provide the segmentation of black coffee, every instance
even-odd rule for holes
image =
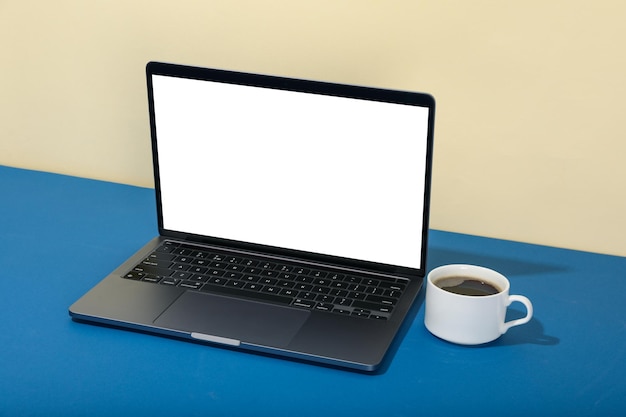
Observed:
[[[447,277],[436,280],[434,283],[437,287],[441,288],[449,292],[462,295],[473,296],[484,296],[496,294],[500,292],[500,290],[492,284],[475,278],[459,276],[455,276],[451,277]]]

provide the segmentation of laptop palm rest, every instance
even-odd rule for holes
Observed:
[[[309,311],[277,306],[251,301],[240,300],[213,295],[187,291],[163,313],[154,321],[155,325],[170,329],[189,331],[195,339],[238,346],[238,342],[276,347],[286,347],[310,315]]]

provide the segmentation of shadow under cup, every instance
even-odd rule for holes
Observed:
[[[511,327],[527,323],[532,318],[533,310],[529,299],[520,295],[509,295],[510,284],[507,278],[493,270],[475,265],[456,264],[442,266],[432,270],[427,277],[424,326],[434,335],[449,342],[466,345],[476,345],[490,342],[501,336]],[[506,309],[513,302],[519,302],[525,305],[527,312],[525,317],[505,323]]]

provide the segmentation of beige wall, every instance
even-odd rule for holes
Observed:
[[[223,68],[429,92],[437,98],[438,106],[431,224],[434,228],[626,256],[626,192],[626,125],[624,121],[626,90],[626,7],[625,1],[473,1],[275,0],[271,1],[215,0],[139,1],[103,0],[0,0],[0,164],[76,175],[147,186],[152,185],[143,67],[149,59]]]

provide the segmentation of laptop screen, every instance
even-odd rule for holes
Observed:
[[[161,200],[162,227],[167,230],[365,261],[418,269],[423,268],[422,251],[427,174],[427,152],[429,137],[429,107],[416,105],[247,85],[203,79],[154,74],[151,78],[158,171],[158,188]]]

